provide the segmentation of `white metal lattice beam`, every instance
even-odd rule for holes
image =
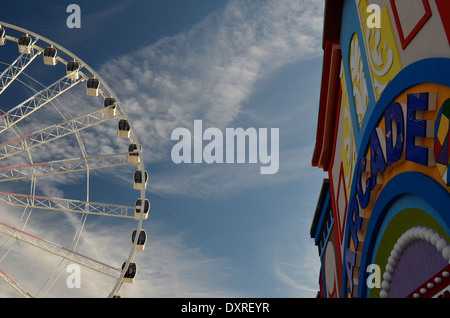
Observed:
[[[58,245],[49,241],[13,227],[4,223],[0,222],[0,233],[48,252],[81,265],[108,276],[117,279],[121,273],[121,269],[111,266],[91,258]]]
[[[41,54],[40,50],[35,50],[34,47],[35,43],[39,40],[37,37],[31,45],[29,55],[25,52],[19,55],[19,56],[15,61],[11,63],[7,69],[0,75],[0,94],[2,94],[5,89],[26,69],[37,56]]]
[[[88,128],[114,118],[113,117],[104,115],[103,109],[101,109],[78,117],[43,129],[6,142],[0,145],[0,159],[3,159],[12,155],[14,155],[31,148],[42,145],[48,142],[53,141],[81,130]]]
[[[0,192],[0,205],[3,205],[19,207],[27,207],[35,209],[40,209],[76,213],[84,213],[105,216],[127,218],[134,218],[134,207],[120,205],[89,202],[76,200],[60,199],[48,197]]]
[[[93,170],[118,167],[133,164],[128,161],[128,153],[123,153],[121,154],[103,155],[84,158],[80,158],[47,162],[8,167],[0,168],[0,182],[10,181],[24,179],[34,177],[42,177],[60,174],[81,172],[88,170],[92,171]]]
[[[11,286],[20,294],[24,297],[28,298],[32,298],[32,296],[21,286],[8,275],[2,270],[0,268],[0,277],[1,277]]]
[[[74,81],[70,79],[68,74],[63,77],[44,89],[30,97],[1,116],[0,117],[0,133],[8,129],[34,112],[59,96],[80,82],[84,80],[81,76],[78,80]]]

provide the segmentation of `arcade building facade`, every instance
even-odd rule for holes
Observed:
[[[324,18],[323,43],[324,57],[316,141],[311,165],[326,172],[311,227],[310,235],[318,249],[321,263],[318,298],[412,298],[450,297],[450,129],[450,0],[326,0]]]

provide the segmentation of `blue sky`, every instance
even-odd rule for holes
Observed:
[[[315,141],[322,63],[321,47],[323,2],[315,0],[244,1],[202,0],[136,1],[14,1],[3,5],[0,20],[31,30],[56,42],[84,60],[111,86],[120,99],[137,132],[145,152],[145,166],[151,177],[147,193],[152,205],[151,216],[144,225],[151,238],[145,251],[138,256],[139,275],[135,285],[127,289],[129,295],[139,297],[314,297],[318,287],[319,258],[309,231],[324,173],[310,166]],[[170,139],[171,132],[178,127],[192,128],[194,119],[202,119],[204,127],[231,128],[279,128],[279,171],[274,175],[260,175],[259,164],[174,164],[169,153],[175,142]],[[66,8],[69,3],[77,3],[81,9],[81,29],[69,29],[66,25]],[[112,228],[105,227],[100,232],[107,236]]]

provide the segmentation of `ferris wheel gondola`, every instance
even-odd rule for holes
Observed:
[[[118,137],[121,138],[130,138],[130,126],[127,120],[125,119],[121,119],[118,124]]]
[[[138,164],[140,160],[140,154],[142,151],[142,147],[137,145],[133,143],[134,144],[130,144],[128,150],[128,158],[129,162],[134,164]]]
[[[44,49],[43,57],[44,59],[44,63],[47,65],[52,65],[52,66],[56,65],[57,61],[57,49],[53,47],[48,47]]]
[[[78,80],[79,76],[80,68],[80,63],[76,61],[69,61],[66,66],[66,70],[68,77],[74,81]]]
[[[19,39],[17,43],[18,43],[19,52],[22,53],[30,54],[31,50],[31,44],[32,40],[30,36],[26,35],[22,35]]]
[[[87,81],[87,95],[92,96],[98,96],[100,83],[99,79],[95,78],[89,78]]]
[[[141,203],[143,202],[141,198],[138,198],[135,203],[135,218],[136,220],[141,219],[146,219],[148,218],[148,214],[150,207],[150,203],[148,199],[144,199],[144,204]]]
[[[141,230],[138,236],[137,241],[137,249],[140,250],[144,250],[147,239],[147,235],[145,230]],[[132,234],[132,237],[131,244],[134,244],[134,242],[136,238],[137,230],[135,229]]]
[[[116,101],[114,98],[110,97],[106,97],[104,100],[104,111],[105,115],[114,117],[117,115],[116,106]]]

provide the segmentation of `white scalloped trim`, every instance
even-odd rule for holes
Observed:
[[[438,233],[432,229],[424,226],[416,226],[409,229],[405,232],[402,235],[397,241],[388,259],[388,263],[386,266],[383,276],[383,281],[381,285],[382,289],[380,292],[380,298],[387,298],[389,294],[391,280],[394,273],[397,262],[405,249],[412,241],[423,240],[433,244],[436,248],[449,263],[450,261],[450,246],[444,238]],[[444,272],[443,275],[449,275],[449,272]],[[414,297],[419,297],[421,296],[415,293]],[[426,290],[421,290],[422,294],[426,292]],[[429,286],[431,289],[433,286]]]

